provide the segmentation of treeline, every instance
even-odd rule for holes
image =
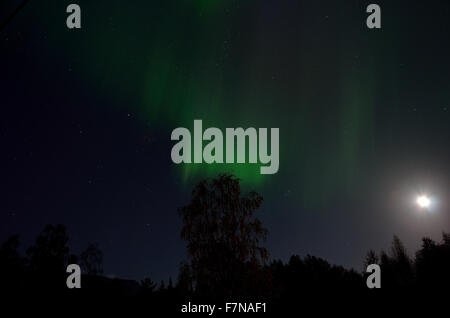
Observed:
[[[68,245],[69,238],[64,225],[47,225],[37,237],[34,244],[31,247],[27,248],[24,256],[20,254],[18,250],[20,243],[18,235],[14,235],[1,244],[0,249],[0,285],[4,288],[11,292],[30,293],[37,292],[54,291],[58,293],[67,289],[66,282],[67,275],[66,268],[68,264],[78,264],[81,268],[83,273],[88,276],[98,276],[103,274],[103,255],[97,244],[91,244],[79,255],[71,254]]]
[[[65,227],[61,225],[47,225],[37,238],[35,244],[26,250],[25,256],[19,255],[19,239],[17,235],[11,237],[0,245],[0,286],[11,292],[24,294],[38,291],[46,293],[67,293],[66,280],[66,265],[75,263],[82,267],[82,289],[78,293],[145,297],[160,304],[167,303],[182,302],[187,299],[220,299],[237,296],[249,299],[265,299],[276,303],[286,301],[306,292],[311,293],[342,291],[358,292],[367,291],[366,282],[367,273],[331,264],[324,259],[308,255],[303,258],[297,255],[292,256],[289,261],[273,260],[261,266],[256,266],[250,262],[243,262],[237,270],[237,265],[226,274],[234,276],[234,280],[226,284],[212,283],[202,287],[196,280],[192,264],[183,263],[180,267],[178,277],[174,283],[171,279],[157,283],[150,278],[145,278],[139,282],[103,276],[102,263],[102,253],[97,245],[91,244],[78,256],[70,253]],[[410,257],[399,238],[394,236],[390,251],[377,253],[369,251],[362,267],[366,268],[367,264],[379,264],[381,268],[382,290],[400,290],[430,288],[445,288],[450,282],[450,234],[443,233],[442,242],[436,242],[427,237],[423,239],[422,247],[415,253],[414,257]],[[209,275],[216,275],[213,267]]]
[[[19,254],[19,236],[13,236],[0,245],[0,286],[13,294],[41,293],[97,296],[135,296],[162,306],[168,306],[198,299],[210,302],[241,299],[270,302],[281,307],[283,303],[295,301],[300,295],[349,292],[357,295],[376,292],[367,288],[365,268],[370,264],[379,264],[381,268],[381,291],[412,290],[446,287],[450,282],[450,234],[443,234],[442,241],[438,242],[424,237],[422,246],[413,256],[409,255],[398,237],[394,236],[390,251],[377,253],[369,251],[360,271],[330,264],[326,260],[309,255],[302,257],[295,255],[286,262],[279,260],[270,261],[268,252],[262,244],[269,233],[253,215],[263,201],[257,193],[242,194],[239,180],[230,175],[221,175],[217,179],[201,181],[194,189],[191,202],[178,210],[183,222],[181,238],[186,241],[189,258],[187,263],[182,263],[176,280],[158,283],[147,277],[140,282],[103,276],[103,257],[100,248],[94,244],[89,245],[80,255],[72,254],[68,246],[69,238],[63,225],[47,225],[24,255]],[[66,265],[75,263],[79,264],[83,273],[81,290],[69,290],[66,285]]]

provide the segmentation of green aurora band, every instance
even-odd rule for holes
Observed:
[[[76,32],[54,27],[53,23],[60,23],[60,11],[66,4],[50,5],[31,2],[26,14],[40,21],[56,21],[47,23],[51,53],[57,43],[59,54],[73,55],[79,67],[76,74],[91,89],[113,100],[111,107],[132,109],[143,126],[158,129],[171,130],[177,127],[192,127],[194,119],[203,119],[205,127],[255,127],[280,128],[280,169],[277,175],[261,175],[257,164],[193,164],[174,166],[174,170],[184,182],[197,178],[213,176],[223,172],[231,172],[254,188],[281,176],[301,188],[301,199],[307,204],[318,204],[339,189],[351,189],[365,167],[361,166],[361,161],[374,155],[374,124],[375,91],[380,78],[386,74],[376,74],[376,65],[386,61],[390,53],[377,46],[378,37],[365,35],[362,29],[347,27],[352,19],[342,19],[339,30],[330,26],[319,26],[313,35],[303,26],[311,24],[313,17],[304,12],[299,12],[298,21],[289,26],[275,25],[272,32],[268,32],[272,13],[266,2],[254,1],[166,1],[164,5],[141,1],[134,6],[122,6],[120,1],[79,1],[83,16],[82,29]],[[358,10],[359,6],[349,4],[347,10]],[[33,16],[33,12],[46,12],[45,16]],[[323,50],[324,40],[332,50]],[[355,29],[351,34],[341,30]]]

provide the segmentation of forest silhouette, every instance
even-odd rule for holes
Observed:
[[[363,295],[376,292],[367,288],[365,268],[369,264],[379,264],[381,268],[381,291],[393,291],[405,290],[412,291],[444,288],[450,284],[450,234],[443,233],[442,242],[436,242],[429,238],[423,238],[421,247],[413,256],[409,255],[398,237],[394,236],[390,250],[377,253],[371,249],[361,264],[362,271],[358,271],[331,264],[324,259],[309,255],[302,257],[294,254],[286,263],[280,260],[270,260],[268,251],[263,244],[269,233],[255,214],[264,199],[254,191],[244,195],[241,191],[240,180],[231,175],[223,174],[214,179],[199,182],[194,189],[190,203],[178,210],[183,223],[181,238],[187,243],[188,261],[181,263],[176,281],[156,283],[149,277],[139,282],[103,276],[102,253],[98,245],[92,243],[79,255],[72,254],[68,246],[69,239],[64,225],[47,225],[24,255],[19,254],[19,235],[14,235],[0,245],[0,286],[13,294],[27,294],[72,295],[135,296],[157,305],[172,308],[188,300],[200,300],[209,302],[241,299],[259,301],[267,301],[280,308],[307,293],[313,295],[346,291]],[[66,265],[74,263],[79,264],[82,270],[82,289],[68,289],[66,285]]]

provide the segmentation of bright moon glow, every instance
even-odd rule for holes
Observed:
[[[427,196],[423,195],[424,196],[419,196],[417,199],[417,204],[422,208],[428,208],[430,206],[431,202],[431,201]]]

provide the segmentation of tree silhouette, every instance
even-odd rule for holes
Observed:
[[[157,291],[157,284],[150,278],[148,277],[141,280],[140,285],[140,290],[141,294],[151,300],[152,297],[155,296],[155,292]]]
[[[24,282],[23,275],[25,270],[26,262],[20,255],[18,251],[19,243],[19,235],[13,235],[3,243],[0,247],[0,284],[2,287],[17,291],[21,289]]]
[[[267,231],[253,214],[260,206],[263,198],[253,191],[246,196],[241,195],[240,180],[231,175],[223,174],[215,179],[202,181],[194,188],[191,203],[179,210],[183,223],[181,238],[187,241],[188,253],[190,257],[193,283],[196,293],[213,297],[221,297],[231,295],[242,295],[250,292],[251,287],[245,284],[251,280],[245,279],[257,273],[268,258],[268,251],[259,244],[266,239]]]
[[[183,262],[180,267],[178,275],[177,289],[178,289],[179,294],[186,296],[189,296],[193,294],[193,280],[192,273],[191,269],[189,265]]]
[[[98,245],[99,244],[91,244],[80,254],[80,264],[85,274],[94,275],[98,275],[103,274],[103,254]]]
[[[303,258],[297,255],[292,255],[287,264],[283,264],[280,260],[273,261],[270,266],[273,277],[273,290],[272,299],[284,305],[289,305],[289,303],[294,303],[298,299],[300,295],[307,297],[326,293],[337,290],[341,291],[346,290],[351,290],[360,291],[364,286],[362,283],[362,276],[353,270],[348,270],[340,266],[332,265],[324,259],[309,255],[307,255]]]
[[[415,262],[417,281],[419,287],[426,288],[433,287],[431,288],[447,286],[450,284],[450,274],[448,269],[450,268],[450,234],[442,233],[442,242],[438,243],[428,238],[423,238],[422,247],[416,254],[416,262]]]
[[[44,229],[38,237],[36,238],[35,245],[25,251],[30,258],[30,264],[33,269],[40,270],[65,270],[66,261],[69,255],[69,248],[66,246],[69,239],[67,235],[65,226],[60,224],[55,226],[51,225],[46,225]]]
[[[371,250],[368,252],[364,265],[366,266],[375,263],[380,265],[382,273],[383,288],[388,289],[396,289],[401,288],[403,289],[411,287],[415,284],[414,269],[414,261],[409,257],[405,247],[399,238],[394,234],[389,254],[382,250],[379,256]]]
[[[67,235],[65,226],[60,224],[55,226],[51,225],[46,225],[43,231],[37,237],[34,245],[27,249],[26,253],[29,257],[30,269],[33,273],[33,284],[37,287],[43,284],[49,287],[49,290],[54,289],[65,288],[65,269],[69,256],[69,249],[67,245],[69,239]]]
[[[365,272],[367,268],[370,264],[378,264],[379,266],[380,261],[378,256],[375,251],[371,249],[368,253],[367,252],[366,258],[364,262],[363,271]]]

